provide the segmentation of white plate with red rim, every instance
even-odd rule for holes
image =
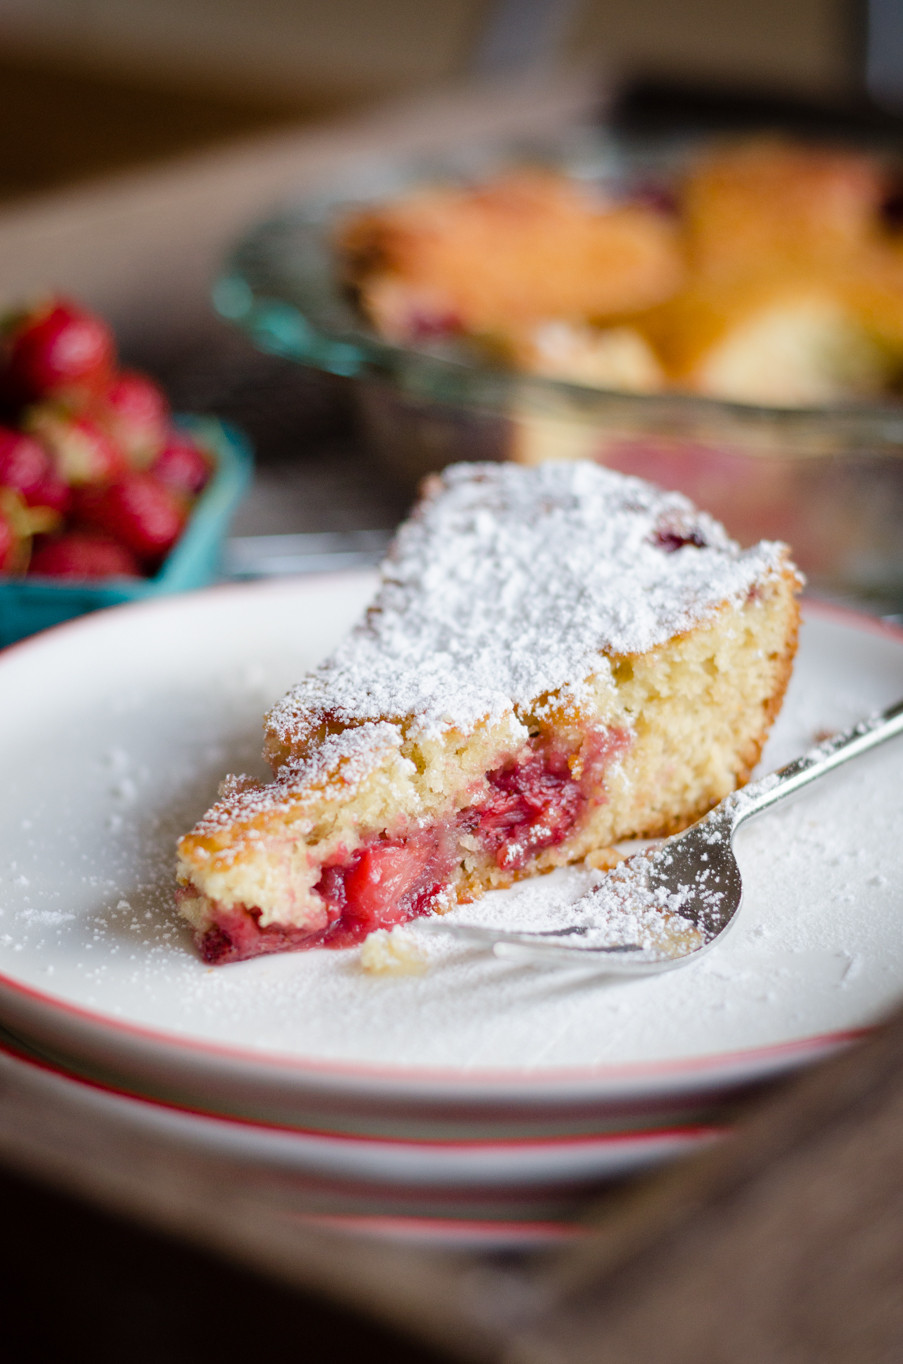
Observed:
[[[372,1175],[305,1151],[306,1143],[294,1134],[253,1134],[240,1125],[206,1121],[141,1101],[121,1097],[73,1080],[0,1048],[0,1084],[16,1093],[16,1113],[31,1112],[27,1156],[32,1168],[59,1167],[77,1171],[94,1188],[112,1176],[120,1201],[133,1189],[140,1209],[152,1204],[159,1212],[184,1185],[207,1191],[229,1184],[241,1189],[239,1216],[252,1221],[258,1234],[279,1223],[284,1246],[286,1228],[321,1228],[360,1237],[411,1240],[447,1247],[522,1248],[552,1243],[578,1235],[581,1212],[598,1189],[598,1178],[542,1179],[520,1183],[508,1179],[446,1178],[391,1177],[385,1169]],[[53,1113],[49,1141],[34,1137],[35,1112]]]
[[[748,896],[739,923],[725,942],[698,963],[660,977],[612,982],[588,971],[515,965],[448,941],[423,976],[376,978],[361,972],[357,950],[296,953],[214,968],[200,962],[172,905],[172,851],[176,837],[205,809],[226,770],[258,771],[262,711],[332,646],[369,598],[373,575],[357,573],[223,588],[96,615],[18,645],[0,656],[0,709],[15,720],[0,743],[4,771],[17,774],[0,796],[0,1025],[36,1048],[129,1090],[221,1112],[335,1131],[374,1126],[385,1134],[419,1137],[496,1121],[540,1134],[560,1120],[585,1133],[617,1113],[622,1121],[691,1109],[825,1053],[874,1022],[903,996],[903,933],[899,932],[900,741],[869,755],[747,827],[737,845]],[[765,766],[778,766],[815,740],[903,696],[903,633],[861,617],[809,606],[789,697],[767,748]],[[553,894],[580,871],[559,873],[502,895]]]
[[[465,1218],[406,1217],[345,1215],[281,1215],[268,1209],[269,1216],[296,1221],[299,1225],[362,1238],[393,1241],[448,1250],[483,1252],[520,1250],[528,1252],[575,1241],[589,1234],[592,1228],[580,1224],[579,1218],[573,1221],[551,1219],[526,1221]]]
[[[102,1124],[122,1141],[153,1137],[173,1152],[187,1151],[222,1160],[240,1162],[246,1169],[286,1179],[302,1196],[311,1179],[322,1210],[323,1196],[355,1206],[392,1197],[407,1209],[419,1200],[429,1205],[444,1194],[497,1204],[500,1199],[573,1198],[607,1180],[621,1177],[711,1143],[727,1132],[727,1127],[701,1126],[612,1132],[575,1137],[480,1140],[413,1141],[312,1132],[202,1114],[144,1097],[130,1096],[60,1070],[22,1048],[0,1042],[0,1081],[57,1112],[58,1123],[87,1121],[94,1130]]]
[[[271,1223],[284,1234],[286,1227],[318,1228],[371,1238],[411,1240],[444,1247],[521,1248],[549,1244],[580,1234],[579,1217],[609,1169],[597,1173],[590,1149],[599,1143],[528,1143],[491,1150],[487,1166],[478,1144],[462,1144],[459,1150],[446,1143],[425,1152],[433,1171],[420,1160],[425,1151],[416,1144],[321,1139],[315,1134],[277,1132],[245,1123],[201,1118],[157,1103],[126,1097],[66,1075],[19,1051],[0,1044],[0,1087],[15,1096],[17,1118],[29,1135],[17,1144],[35,1168],[62,1163],[94,1184],[111,1174],[121,1200],[131,1183],[140,1184],[142,1208],[149,1197],[158,1210],[187,1182],[198,1189],[238,1183],[244,1217],[251,1216],[259,1233]],[[716,1132],[671,1134],[670,1148],[627,1165],[622,1174],[714,1139]],[[570,1147],[577,1156],[577,1168],[562,1166],[560,1156]],[[555,1168],[549,1169],[545,1158],[551,1153]]]

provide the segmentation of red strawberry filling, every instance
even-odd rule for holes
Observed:
[[[408,315],[406,321],[407,336],[411,342],[422,342],[449,337],[463,331],[463,323],[461,317],[452,309],[431,309],[427,306],[414,307]]]
[[[624,730],[613,729],[588,736],[578,758],[550,744],[532,744],[523,753],[487,774],[480,798],[447,821],[412,830],[402,838],[376,838],[349,856],[325,867],[315,888],[327,911],[328,925],[317,930],[281,925],[260,926],[259,908],[217,908],[215,923],[201,935],[199,946],[205,961],[219,963],[287,949],[316,946],[345,947],[360,941],[375,929],[389,928],[430,912],[449,887],[462,854],[458,839],[465,834],[503,870],[518,871],[543,849],[558,846],[573,833],[589,805],[604,803],[603,769],[624,751],[630,739]]]
[[[340,909],[335,935],[353,941],[376,928],[388,928],[426,912],[440,891],[451,868],[453,850],[442,846],[449,840],[441,838],[439,828],[433,827],[401,840],[376,842],[359,851],[344,869],[338,869],[340,880],[330,888],[340,893],[341,899],[324,897],[331,912]]]
[[[487,780],[491,790],[489,798],[465,814],[466,827],[472,828],[484,849],[493,855],[498,866],[506,870],[518,870],[535,854],[545,848],[559,845],[570,833],[587,801],[580,784],[573,777],[564,754],[552,752],[545,754],[534,752],[526,760],[508,763],[488,774]]]

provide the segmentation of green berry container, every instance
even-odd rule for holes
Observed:
[[[195,503],[185,530],[157,573],[151,578],[120,577],[91,582],[58,579],[0,577],[0,647],[86,613],[106,607],[202,587],[216,577],[224,540],[233,514],[250,483],[252,468],[252,451],[242,432],[211,417],[179,417],[176,424],[195,438],[214,458],[214,473]]]

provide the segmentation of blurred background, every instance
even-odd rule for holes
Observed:
[[[895,102],[903,8],[898,0],[762,0],[755,6],[736,0],[497,0],[256,0],[0,0],[0,298],[19,299],[55,283],[111,319],[128,361],[148,370],[167,386],[176,407],[236,418],[248,429],[264,465],[307,452],[309,478],[302,505],[285,497],[279,468],[268,499],[265,473],[258,477],[256,507],[239,515],[238,531],[256,531],[261,497],[266,500],[268,529],[340,529],[369,519],[392,525],[404,505],[386,488],[382,506],[337,512],[333,493],[338,463],[345,488],[356,455],[347,442],[349,417],[339,384],[255,354],[248,343],[212,318],[209,280],[234,238],[294,184],[329,173],[339,143],[324,141],[297,166],[284,151],[296,131],[349,127],[340,152],[380,148],[368,118],[394,108],[394,145],[417,139],[418,103],[438,92],[491,86],[529,76],[538,86],[576,74],[598,99],[589,101],[602,117],[611,100],[640,82],[733,95],[744,92],[818,104],[867,107]],[[520,127],[508,114],[508,134]]]
[[[873,85],[887,94],[894,86],[893,33],[902,23],[895,0],[879,0],[869,8],[863,0],[762,0],[754,6],[738,0],[631,0],[436,0],[332,0],[327,6],[314,0],[4,0],[0,7],[0,77],[5,115],[0,126],[0,195],[11,197],[301,119],[314,120],[378,100],[478,76],[525,67],[591,66],[615,80],[640,72],[734,87],[739,83],[823,99],[843,98],[866,88],[870,24],[874,36]]]

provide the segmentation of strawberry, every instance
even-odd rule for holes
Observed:
[[[110,328],[98,317],[63,299],[53,299],[15,319],[7,335],[4,386],[17,401],[24,404],[49,397],[75,399],[96,395],[109,385],[115,362],[115,341]]]
[[[23,416],[23,424],[40,442],[50,454],[57,474],[71,486],[109,482],[121,475],[127,468],[126,456],[94,418],[86,414],[74,415],[53,404],[45,403],[29,408]]]
[[[211,472],[210,456],[191,438],[178,430],[171,430],[165,445],[151,465],[150,470],[157,478],[179,492],[193,496],[198,494],[208,482]]]
[[[0,573],[12,572],[16,565],[18,539],[12,517],[0,505]]]
[[[114,377],[94,410],[96,418],[134,467],[146,467],[165,446],[169,432],[169,406],[163,392],[151,378],[136,371],[121,371]]]
[[[64,512],[70,499],[69,488],[56,473],[49,455],[39,442],[26,434],[6,427],[0,427],[0,484],[18,492],[27,506],[49,508],[60,514]]]
[[[141,569],[133,554],[124,546],[103,535],[87,532],[71,531],[46,541],[34,552],[28,571],[31,576],[83,579],[98,579],[116,576],[139,576]]]
[[[56,472],[51,465],[46,475],[25,497],[27,505],[35,509],[45,509],[51,512],[58,518],[65,516],[71,504],[72,494],[70,487]]]
[[[157,566],[176,542],[186,523],[188,510],[185,500],[151,474],[138,471],[128,471],[117,480],[105,486],[83,490],[76,500],[76,515],[83,524],[104,532],[131,550],[144,565],[150,568]]]

